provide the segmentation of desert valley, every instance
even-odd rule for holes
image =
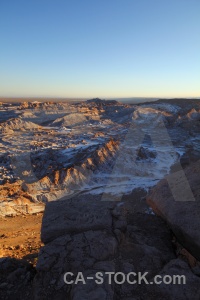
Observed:
[[[200,128],[200,99],[162,99],[158,101],[134,104],[96,98],[87,101],[71,102],[45,102],[35,101],[10,103],[5,101],[0,104],[0,253],[0,299],[53,299],[114,299],[118,300],[165,299],[175,299],[178,294],[181,299],[200,299],[200,254],[199,214]],[[86,285],[66,285],[63,281],[63,273],[69,271],[75,273],[81,271],[91,276],[96,270],[129,272],[138,270],[149,271],[149,279],[156,274],[187,274],[187,285],[167,289],[167,285],[106,285],[94,287],[94,282],[90,282]]]

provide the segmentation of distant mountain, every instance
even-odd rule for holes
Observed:
[[[108,105],[109,104],[118,104],[119,102],[115,100],[103,100],[98,98],[94,98],[86,101],[87,103],[102,104]]]

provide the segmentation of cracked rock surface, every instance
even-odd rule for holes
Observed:
[[[134,299],[140,300],[145,299],[188,299],[192,288],[194,299],[198,299],[200,278],[193,273],[187,262],[177,257],[172,242],[172,235],[166,224],[160,217],[140,211],[127,210],[128,203],[118,202],[100,201],[101,199],[94,201],[79,196],[70,200],[65,200],[48,203],[43,221],[42,235],[45,245],[41,250],[36,268],[37,274],[34,279],[34,299],[103,299],[107,300]],[[108,276],[104,272],[122,272],[126,274],[133,272],[148,272],[147,278],[149,282],[158,274],[167,275],[184,274],[189,280],[184,287],[174,287],[169,289],[167,285],[136,284],[116,284],[113,279],[109,285]],[[66,272],[73,272],[75,281],[78,272],[82,272],[86,283],[66,284],[63,277]],[[86,277],[95,277],[96,272],[102,272],[104,281],[101,285]]]

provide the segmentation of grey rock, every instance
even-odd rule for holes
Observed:
[[[84,299],[86,300],[90,299],[95,300],[100,300],[98,299],[105,300],[112,300],[114,295],[113,286],[109,284],[108,283],[106,279],[105,274],[103,284],[99,285],[93,280],[87,280],[86,278],[86,284],[82,284],[82,283],[75,285],[73,285],[71,293],[71,299],[76,300]],[[88,270],[83,273],[84,277],[84,278],[91,277],[95,277],[96,272],[92,270]]]
[[[42,241],[45,243],[49,242],[58,237],[64,235],[68,233],[74,233],[83,232],[89,230],[105,230],[103,229],[111,230],[112,221],[111,210],[114,204],[106,202],[90,201],[86,201],[79,199],[78,200],[72,199],[66,199],[66,200],[54,202],[51,202],[47,204],[43,220],[41,235]]]
[[[155,298],[151,297],[148,299],[156,299],[173,300],[175,299],[180,300],[185,299],[189,299],[200,300],[200,278],[194,275],[191,270],[187,263],[180,259],[176,259],[169,262],[158,275],[161,275],[163,281],[164,275],[168,275],[172,277],[175,275],[185,276],[185,285],[182,279],[181,284],[178,284],[176,278],[176,284],[168,284],[162,283],[158,285],[153,284],[153,285],[146,286],[147,290],[147,295],[154,295]]]
[[[160,181],[156,186],[150,193],[147,198],[148,204],[152,207],[154,211],[165,219],[176,236],[179,242],[196,258],[200,261],[200,230],[199,232],[200,224],[200,186],[199,184],[200,164],[199,162],[195,164],[192,164],[187,168],[185,170],[186,177],[188,181],[195,200],[196,201],[190,201],[194,199],[188,199],[188,201],[182,201],[180,194],[180,201],[175,201],[171,191],[168,184],[167,179]],[[176,186],[176,182],[174,182],[175,188]],[[184,188],[181,192],[184,193]]]
[[[117,244],[118,244],[114,236],[109,235],[105,232],[99,231],[87,231],[85,234],[87,240],[89,245],[91,258],[92,257],[93,257],[97,260],[104,260],[115,254],[117,248]]]

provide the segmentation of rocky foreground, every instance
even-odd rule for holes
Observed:
[[[179,239],[162,218],[153,214],[143,213],[147,206],[140,200],[145,196],[141,190],[124,199],[120,202],[101,201],[100,197],[79,197],[47,203],[42,224],[41,238],[45,245],[40,251],[36,268],[24,261],[11,258],[0,258],[0,279],[1,299],[106,299],[167,299],[200,299],[200,265],[197,259],[178,243]],[[130,272],[148,272],[147,280],[151,281],[155,275],[185,275],[187,279],[186,285],[166,285],[136,284],[132,285],[127,283],[120,285],[113,282],[110,286],[105,279],[104,284],[99,285],[88,279],[85,285],[81,282],[76,285],[68,285],[64,283],[63,276],[65,272],[71,272],[75,275],[82,271],[85,277],[92,276],[97,272],[122,272],[126,274]]]
[[[0,299],[32,299],[36,300],[57,299],[84,300],[88,299],[101,300],[131,300],[156,299],[173,300],[200,299],[200,269],[199,198],[200,150],[199,146],[200,132],[200,101],[166,100],[135,106],[124,106],[115,102],[107,103],[97,99],[77,106],[73,106],[74,111],[67,115],[59,116],[55,121],[55,116],[46,116],[43,104],[24,104],[17,107],[20,114],[25,110],[36,109],[33,118],[37,120],[38,109],[47,118],[37,126],[48,126],[47,131],[56,129],[56,136],[61,129],[62,143],[54,151],[44,146],[31,154],[33,168],[31,172],[25,163],[17,177],[13,174],[13,179],[3,180],[1,188],[2,192],[1,214],[8,217],[14,213],[25,216],[36,211],[32,207],[43,206],[44,212],[41,231],[41,239],[44,245],[40,250],[36,266],[17,258],[4,257],[0,259]],[[64,272],[72,272],[75,276],[82,271],[85,277],[92,277],[97,272],[122,272],[126,274],[133,272],[148,272],[147,278],[150,283],[156,275],[186,275],[186,284],[177,285],[158,284],[116,284],[113,280],[111,285],[105,280],[100,286],[88,278],[86,284],[66,284],[63,279]],[[89,127],[88,111],[94,113],[94,127],[90,136],[86,136],[85,141],[79,140]],[[7,157],[18,166],[15,153],[4,157],[2,161],[7,167],[6,172],[9,172]],[[70,122],[73,133],[69,133],[66,147],[64,140],[68,134],[64,128],[57,127]],[[82,109],[84,112],[81,119],[81,127],[85,126],[81,136],[77,115]],[[8,122],[2,126],[2,136],[8,129],[13,130]],[[26,206],[22,211],[12,207],[13,203]],[[104,129],[100,134],[99,126]]]

